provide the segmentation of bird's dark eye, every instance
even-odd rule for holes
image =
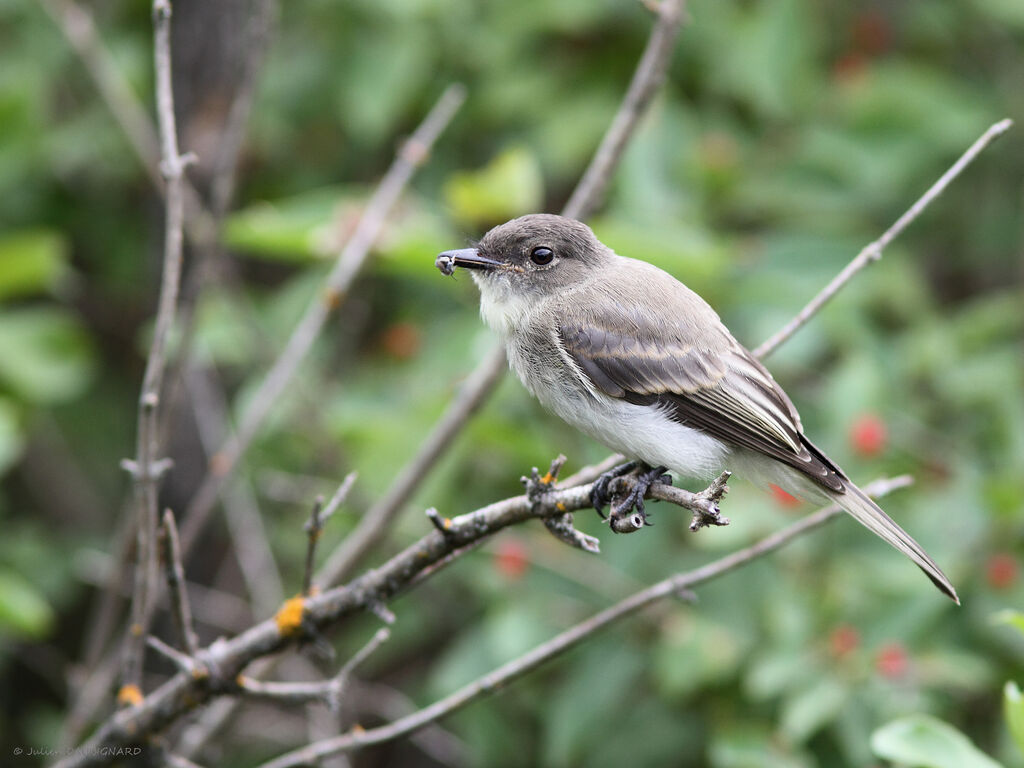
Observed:
[[[545,265],[551,262],[554,255],[552,250],[547,247],[541,246],[533,249],[530,257],[533,262],[538,265]]]

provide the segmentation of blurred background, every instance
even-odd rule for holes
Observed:
[[[353,754],[351,765],[711,766],[721,768],[880,765],[870,734],[895,718],[925,712],[953,725],[1004,766],[1024,765],[1002,712],[1005,682],[1024,677],[1021,608],[1024,517],[1024,5],[1017,0],[867,2],[692,0],[665,86],[628,149],[593,228],[616,251],[660,265],[704,296],[748,347],[762,342],[920,195],[989,124],[1009,115],[1019,125],[992,147],[870,268],[767,362],[800,409],[807,432],[861,484],[880,476],[911,472],[917,484],[883,503],[949,573],[965,604],[953,607],[903,558],[847,518],[699,590],[698,604],[665,603],[607,632],[494,696],[447,719],[424,737]],[[324,555],[385,490],[494,339],[478,320],[476,289],[467,277],[441,278],[432,259],[516,214],[561,208],[615,111],[652,26],[652,14],[636,0],[477,2],[466,0],[370,0],[286,2],[265,40],[250,22],[256,0],[176,0],[174,51],[180,145],[201,157],[190,176],[212,209],[227,199],[221,252],[204,266],[188,251],[183,304],[196,320],[188,351],[200,385],[175,384],[166,450],[175,462],[161,501],[181,514],[209,462],[198,427],[223,433],[213,414],[239,414],[310,300],[394,153],[450,81],[465,83],[469,97],[402,199],[363,274],[248,453],[231,494],[258,511],[277,566],[256,591],[241,576],[237,540],[220,514],[186,564],[203,643],[269,616],[280,597],[299,591],[310,503],[353,469],[360,473],[352,498],[323,535]],[[117,464],[134,452],[136,405],[156,301],[163,237],[163,205],[81,62],[40,3],[3,0],[0,23],[0,746],[57,746],[73,692],[99,657],[95,626],[120,619],[123,604],[103,602],[103,585],[119,570],[129,479]],[[578,526],[603,540],[599,558],[568,549],[535,523],[508,530],[393,604],[393,638],[364,664],[344,718],[368,727],[438,698],[641,586],[738,548],[810,511],[785,496],[765,494],[737,478],[723,508],[733,525],[690,535],[688,513],[655,504],[655,528],[616,538],[590,513],[577,514]],[[570,472],[608,453],[543,412],[516,381],[507,378],[441,462],[367,566],[427,532],[427,505],[450,517],[522,491],[518,477],[564,452]],[[251,706],[196,759],[221,766],[249,766],[307,738],[305,711]],[[152,112],[152,33],[147,4],[100,0],[88,8],[120,74]],[[211,188],[234,93],[254,70],[256,86],[233,197]],[[375,631],[376,618],[349,622],[330,637],[342,662]],[[170,670],[150,657],[151,688]],[[324,675],[339,664],[307,657]]]

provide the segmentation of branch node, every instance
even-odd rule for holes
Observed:
[[[523,476],[519,479],[524,486],[531,505],[535,507],[543,502],[546,494],[555,488],[559,472],[567,460],[565,456],[561,454],[551,461],[547,474],[541,476],[537,467],[531,468],[530,476]]]
[[[426,515],[435,528],[447,542],[452,542],[455,538],[452,528],[452,519],[445,517],[441,517],[437,509],[432,506],[425,511]]]
[[[729,525],[730,521],[728,518],[721,516],[718,504],[729,489],[727,483],[732,473],[724,470],[707,488],[696,495],[697,506],[692,508],[693,517],[689,528],[694,533],[704,527]]]
[[[593,554],[600,554],[600,543],[597,538],[584,533],[576,529],[573,524],[574,519],[572,513],[565,513],[560,515],[544,517],[543,522],[548,531],[559,540],[569,545]]]
[[[173,460],[168,457],[160,458],[149,463],[149,472],[142,472],[139,468],[139,463],[135,460],[126,458],[121,460],[120,465],[121,469],[129,473],[133,480],[138,482],[145,481],[157,481],[174,466]]]

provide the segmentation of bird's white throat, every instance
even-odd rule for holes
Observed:
[[[503,275],[474,273],[471,274],[481,293],[480,310],[483,322],[504,339],[511,337],[517,329],[525,328],[528,314],[537,307],[537,301],[519,291],[514,291],[508,278]]]

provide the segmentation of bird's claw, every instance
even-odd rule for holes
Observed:
[[[602,509],[611,503],[612,499],[610,488],[612,482],[637,468],[640,464],[634,460],[616,466],[600,475],[593,484],[590,493],[590,502],[602,519],[608,519]]]
[[[671,476],[666,473],[665,466],[643,470],[633,479],[628,492],[618,501],[612,505],[610,516],[610,528],[617,533],[632,533],[643,527],[654,525],[648,520],[645,508],[644,499],[651,485],[658,483],[672,484]]]

